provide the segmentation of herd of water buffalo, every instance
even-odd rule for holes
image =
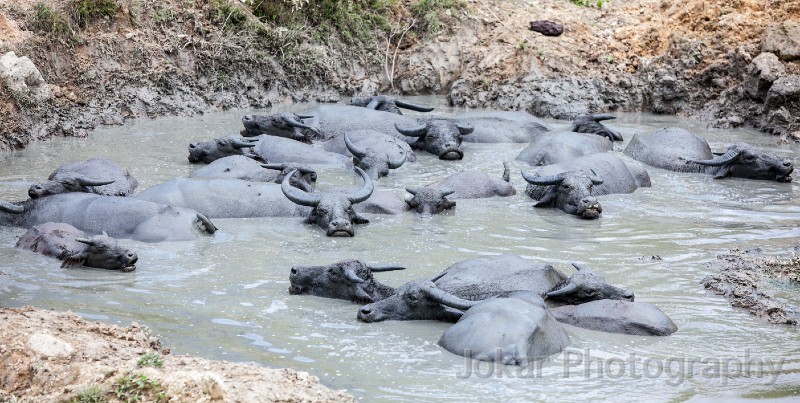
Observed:
[[[417,158],[415,152],[421,150],[448,162],[463,159],[462,142],[489,143],[531,143],[516,159],[539,168],[537,172],[521,172],[535,207],[553,207],[585,219],[597,219],[603,212],[598,196],[629,192],[652,185],[647,171],[641,163],[620,159],[613,151],[613,142],[623,140],[621,134],[601,123],[614,117],[606,114],[580,116],[567,131],[552,131],[544,122],[524,112],[470,112],[452,116],[403,116],[399,107],[427,113],[432,109],[384,96],[353,99],[350,105],[322,105],[302,114],[244,115],[242,135],[189,144],[189,162],[208,164],[192,172],[191,178],[176,178],[134,194],[138,184],[126,169],[100,157],[59,167],[46,181],[30,187],[27,200],[15,203],[0,200],[0,225],[30,228],[19,240],[16,246],[59,258],[65,267],[80,265],[126,271],[134,270],[138,255],[118,245],[115,238],[126,238],[144,242],[184,241],[217,231],[212,218],[305,217],[305,222],[321,227],[328,236],[355,236],[354,225],[369,223],[362,214],[438,213],[455,207],[455,200],[515,195],[507,165],[499,178],[476,171],[462,171],[422,187],[409,187],[406,200],[387,190],[375,190],[375,181]],[[445,332],[438,343],[448,351],[482,360],[519,365],[560,352],[570,341],[560,322],[605,332],[666,336],[678,328],[657,306],[635,301],[633,293],[606,283],[602,277],[581,263],[574,263],[577,272],[568,277],[552,267],[510,255],[460,261],[433,278],[413,281],[395,289],[374,280],[373,272],[402,269],[398,267],[370,267],[355,259],[324,266],[298,266],[291,268],[289,293],[344,299],[363,304],[356,316],[363,321],[436,319],[456,323]],[[673,171],[709,174],[717,178],[733,177],[790,182],[794,165],[746,144],[732,144],[724,153],[714,154],[705,140],[681,128],[666,128],[646,135],[636,134],[622,153],[649,166]],[[332,166],[355,170],[363,182],[362,188],[316,191],[312,185],[318,178],[314,166]]]

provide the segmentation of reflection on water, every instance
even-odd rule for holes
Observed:
[[[526,144],[465,144],[465,160],[446,163],[426,154],[379,181],[379,186],[402,193],[405,187],[425,184],[465,168],[501,175],[501,161],[510,161],[517,197],[459,201],[455,212],[438,216],[369,216],[370,224],[357,226],[355,239],[327,238],[321,230],[295,219],[262,218],[214,220],[220,230],[215,236],[184,243],[150,244],[121,240],[141,256],[135,272],[124,274],[93,270],[61,270],[55,261],[12,247],[23,229],[0,227],[0,305],[9,306],[33,305],[77,312],[87,317],[126,325],[133,321],[149,326],[176,353],[190,353],[210,358],[252,362],[275,367],[289,366],[312,373],[334,388],[345,388],[369,401],[561,400],[578,401],[623,396],[628,400],[677,400],[735,396],[776,397],[795,395],[800,378],[800,345],[796,328],[771,325],[730,307],[721,297],[707,294],[698,282],[711,272],[705,263],[730,248],[762,247],[769,253],[797,245],[800,204],[797,185],[735,179],[715,180],[707,176],[649,169],[654,187],[628,195],[602,196],[603,218],[587,222],[554,210],[532,208],[518,171],[526,168],[513,160]],[[367,324],[356,321],[357,306],[347,302],[287,294],[288,272],[291,265],[327,263],[354,257],[370,262],[404,264],[409,270],[378,274],[381,281],[394,285],[435,274],[458,260],[502,253],[513,253],[552,264],[569,274],[573,260],[595,267],[610,282],[635,291],[638,299],[658,305],[680,328],[672,337],[656,338],[613,335],[567,327],[573,343],[568,354],[557,355],[528,377],[486,364],[464,380],[465,360],[440,349],[435,343],[448,324],[432,322],[394,322]],[[186,161],[188,143],[238,132],[242,110],[188,118],[167,118],[99,129],[88,139],[53,139],[1,157],[0,198],[22,200],[31,182],[41,180],[62,163],[97,156],[108,158],[128,167],[144,188],[178,176],[187,176],[194,167]],[[626,137],[671,125],[687,127],[708,139],[716,152],[732,141],[747,141],[794,161],[793,148],[775,145],[776,138],[751,131],[711,131],[703,124],[665,116],[624,114],[610,123]],[[783,365],[761,374],[727,369],[713,376],[712,359],[744,360],[746,356]],[[319,186],[359,184],[353,173],[329,169],[319,171]],[[272,110],[302,110],[302,105],[280,105]],[[564,129],[569,122],[551,121],[552,126]],[[425,97],[414,102],[441,101]],[[663,372],[655,376],[658,362]],[[617,364],[632,361],[632,367]]]

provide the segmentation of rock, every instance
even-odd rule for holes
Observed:
[[[788,75],[780,78],[775,81],[768,91],[766,96],[765,103],[767,110],[772,110],[784,107],[791,111],[800,111],[800,75]]]
[[[744,85],[745,90],[750,97],[756,100],[764,101],[768,91],[774,81],[785,74],[785,67],[774,53],[760,53],[752,62],[748,67]]]
[[[562,34],[564,30],[563,25],[554,22],[543,20],[539,20],[535,21],[531,21],[529,29],[533,31],[538,32],[546,36],[558,36]]]
[[[42,356],[56,358],[64,358],[69,357],[73,354],[75,350],[70,344],[59,339],[51,335],[43,333],[36,333],[31,335],[27,343],[28,347],[37,354]]]
[[[800,21],[787,20],[780,23],[771,25],[767,28],[762,48],[762,52],[768,52],[775,53],[781,60],[786,61],[796,60],[800,59]]]
[[[32,98],[37,102],[43,102],[53,98],[53,94],[49,87],[45,82],[41,74],[32,61],[27,56],[17,57],[14,52],[8,52],[0,58],[0,78],[2,78],[7,88],[13,93]]]

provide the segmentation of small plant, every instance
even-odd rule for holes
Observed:
[[[602,9],[603,5],[605,5],[610,0],[570,0],[572,3],[580,6],[589,7],[594,4],[598,9]]]
[[[74,0],[68,4],[73,19],[80,27],[85,27],[90,23],[101,18],[106,17],[113,19],[117,12],[119,7],[114,0]]]
[[[150,352],[142,355],[138,361],[137,364],[138,367],[154,367],[158,368],[162,367],[164,363],[163,359],[159,353]]]
[[[99,387],[93,386],[82,391],[75,397],[70,400],[70,403],[102,403],[107,401]]]
[[[153,15],[153,19],[157,24],[162,25],[172,22],[175,18],[175,14],[172,8],[166,5],[160,7],[155,11]]]
[[[237,5],[229,3],[229,0],[214,0],[210,1],[211,11],[210,19],[216,23],[223,25],[225,29],[232,29],[242,26],[247,20],[247,14],[244,9]]]
[[[151,379],[145,375],[131,373],[116,380],[114,384],[114,393],[118,399],[128,402],[136,402],[144,400],[162,402],[166,400],[164,392],[161,389],[159,382]]]
[[[460,0],[419,0],[419,2],[412,7],[412,11],[421,21],[421,29],[425,32],[432,34],[434,34],[440,31],[442,27],[442,23],[439,17],[440,13],[447,9],[453,10],[454,9],[465,8],[465,2]]]
[[[59,12],[48,5],[43,3],[37,3],[34,7],[34,13],[32,23],[33,30],[42,33],[44,33],[52,37],[70,42],[74,39],[74,32],[68,20]]]

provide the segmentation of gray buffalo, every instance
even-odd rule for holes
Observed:
[[[529,143],[534,141],[551,129],[541,120],[525,112],[519,111],[514,112],[500,111],[472,111],[453,116],[453,120],[459,124],[474,127],[474,131],[471,135],[464,138],[464,142],[481,143]]]
[[[600,122],[607,120],[615,119],[616,117],[610,114],[587,114],[585,115],[580,115],[572,124],[569,130],[573,132],[593,134],[608,138],[611,141],[624,141],[622,136],[618,131],[608,128]]]
[[[505,169],[501,178],[492,177],[479,171],[470,170],[456,173],[424,187],[410,187],[405,190],[413,196],[406,201],[410,207],[420,214],[437,214],[454,207],[456,203],[449,199],[468,199],[492,197],[498,196],[503,197],[511,196],[516,194],[515,188],[509,183],[510,177],[510,171],[507,164],[503,163]]]
[[[234,155],[241,155],[252,156],[252,148],[256,146],[257,139],[242,139],[236,136],[228,136],[217,139],[195,143],[191,143],[188,148],[189,152],[188,159],[190,163],[210,163],[218,159]]]
[[[134,196],[135,198],[161,204],[165,204],[193,209],[211,218],[291,217],[299,217],[307,215],[311,209],[295,204],[285,198],[279,184],[255,182],[234,179],[200,179],[176,178],[146,189]],[[288,175],[283,181],[290,183]]]
[[[266,115],[246,115],[242,117],[242,123],[244,127],[240,134],[246,137],[255,137],[263,134],[267,135],[287,138],[307,143],[320,138],[320,134],[318,130],[304,123],[304,119],[308,119],[312,116],[303,116],[288,112]]]
[[[480,302],[468,301],[459,301],[463,306],[471,305],[461,318],[444,332],[438,342],[441,347],[455,354],[483,361],[496,362],[501,364],[527,366],[533,361],[542,359],[560,352],[570,344],[569,337],[564,329],[547,309],[542,298],[532,292],[517,292],[503,298],[494,298]]]
[[[606,332],[632,335],[655,336],[667,336],[677,331],[677,327],[672,320],[657,307],[648,303],[617,300],[599,300],[577,305],[567,305],[551,309],[553,316],[560,322],[588,329]]]
[[[586,219],[597,219],[602,212],[602,207],[595,196],[619,193],[631,193],[640,187],[650,187],[650,177],[639,164],[625,162],[608,152],[580,157],[567,162],[546,166],[539,170],[537,174],[522,173],[523,178],[529,183],[526,189],[526,194],[538,202],[533,207],[554,207]]]
[[[114,196],[126,196],[132,194],[138,185],[138,181],[132,176],[128,170],[109,160],[100,158],[92,158],[85,161],[79,161],[65,164],[57,169],[48,177],[48,181],[32,185],[29,190],[29,197],[34,198],[69,192],[83,192]]]
[[[461,149],[462,137],[468,135],[475,129],[471,126],[457,123],[449,119],[429,119],[424,123],[411,126],[404,126],[396,125],[396,130],[404,136],[418,139],[411,144],[412,148],[424,150],[438,157],[443,160],[459,160],[463,159],[463,152]]]
[[[129,197],[105,196],[83,193],[64,193],[36,199],[29,199],[20,203],[11,203],[0,200],[0,225],[27,228],[49,222],[59,222],[68,224],[88,233],[106,233],[115,238],[127,238],[145,242],[182,241],[196,239],[198,234],[213,234],[217,229],[208,218],[196,211],[180,207],[154,203]]]
[[[62,268],[81,266],[128,272],[135,270],[138,258],[136,253],[118,245],[117,241],[106,234],[91,236],[70,225],[62,223],[45,223],[31,228],[19,238],[16,247],[33,251],[62,261]]]
[[[304,222],[317,225],[326,231],[326,236],[354,236],[353,224],[366,224],[370,221],[357,214],[352,205],[366,201],[373,193],[374,185],[371,179],[362,169],[355,167],[355,172],[364,180],[364,185],[360,190],[350,193],[335,191],[316,193],[309,193],[290,186],[290,180],[296,171],[289,174],[281,184],[281,189],[286,197],[291,201],[301,206],[312,207],[311,211]]]
[[[714,156],[707,141],[681,128],[665,128],[645,136],[635,135],[624,151],[625,154],[648,165],[673,171],[703,173],[712,175],[717,179],[728,177],[735,177],[752,179],[773,180],[780,182],[792,182],[793,163],[763,152],[747,144],[742,143],[731,145],[722,155]]]
[[[383,144],[368,145],[357,144],[350,140],[349,132],[344,135],[344,142],[349,152],[353,155],[355,165],[363,169],[374,180],[388,175],[389,171],[400,168],[406,160],[405,153],[402,147],[392,142],[387,142]]]
[[[328,140],[341,137],[345,134],[359,130],[372,130],[397,138],[410,143],[417,139],[400,136],[394,126],[409,127],[417,125],[419,122],[415,119],[402,115],[373,110],[361,107],[342,105],[321,105],[310,110],[301,112],[305,115],[313,115],[314,117],[305,121],[310,125],[318,129],[322,135],[323,139]]]
[[[389,159],[396,160],[403,156],[406,162],[415,162],[417,158],[415,152],[407,142],[396,137],[374,130],[366,130],[356,130],[345,133],[352,144],[362,148],[370,148],[374,150],[375,154],[385,154],[389,155]],[[345,134],[332,139],[322,144],[324,150],[348,156],[353,156],[345,142]]]
[[[300,174],[293,177],[292,185],[306,191],[312,191],[311,183],[316,181],[317,177],[316,171],[308,165],[293,163],[265,164],[244,156],[229,156],[215,161],[192,172],[189,177],[196,178],[219,178],[236,179],[257,182],[280,183],[288,173],[297,170]]]
[[[558,132],[541,137],[526,148],[516,157],[516,160],[535,166],[540,165],[549,165],[569,161],[580,156],[593,154],[610,151],[614,148],[611,141],[603,137],[591,134],[583,133],[569,132]]]
[[[429,112],[433,110],[433,107],[427,107],[403,101],[390,96],[378,95],[379,96],[363,97],[355,97],[350,100],[349,105],[360,107],[365,107],[369,109],[402,115],[400,108],[421,112]]]
[[[290,271],[290,283],[289,292],[293,295],[305,294],[328,298],[343,299],[362,304],[370,303],[387,298],[394,293],[394,288],[385,285],[374,279],[373,273],[400,270],[404,270],[404,267],[396,266],[380,266],[368,265],[358,260],[346,260],[332,264],[323,266],[293,266]]]
[[[327,166],[334,166],[343,168],[352,166],[352,159],[343,155],[325,151],[314,146],[290,139],[272,136],[260,136],[254,152],[262,158],[270,163],[292,163]]]

